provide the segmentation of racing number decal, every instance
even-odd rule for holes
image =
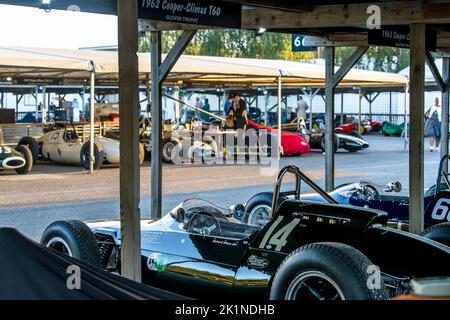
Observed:
[[[55,132],[51,137],[51,142],[57,142],[60,134],[59,132]]]
[[[5,154],[9,154],[12,153],[12,149],[8,147],[0,147],[0,154],[5,153]]]
[[[444,198],[440,198],[436,203],[431,215],[432,219],[441,221],[447,219],[449,222],[450,220],[449,207],[450,203],[450,199]]]
[[[279,230],[274,234],[273,234],[278,225],[280,224],[284,217],[279,216],[269,229],[263,238],[260,244],[259,248],[261,249],[265,248],[267,244],[275,246],[275,251],[280,251],[287,243],[287,239],[291,233],[301,220],[297,218],[294,219]]]

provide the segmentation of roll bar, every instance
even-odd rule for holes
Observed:
[[[446,173],[444,169],[444,166],[449,159],[450,159],[450,155],[448,154],[444,156],[443,156],[441,160],[440,159],[439,169],[437,177],[435,192],[435,196],[440,190],[440,188],[441,176],[443,176],[445,180],[445,181],[450,188],[450,182]]]
[[[296,200],[300,200],[301,186],[302,180],[310,187],[327,201],[331,204],[337,204],[337,202],[321,188],[302,172],[297,166],[293,165],[288,165],[280,170],[277,176],[275,183],[272,201],[272,214],[275,214],[276,207],[280,193],[281,184],[284,176],[286,173],[290,173],[296,175],[295,190],[291,192],[286,192],[282,195],[294,195]]]

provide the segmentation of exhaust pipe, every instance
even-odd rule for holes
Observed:
[[[18,169],[26,165],[26,163],[24,159],[20,157],[10,157],[6,159],[1,163],[3,168],[6,169],[12,169],[10,170]]]

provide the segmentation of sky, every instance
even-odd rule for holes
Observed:
[[[4,5],[0,5],[0,46],[16,46],[35,47],[76,49],[82,47],[86,47],[112,45],[117,45],[117,17],[113,16],[66,11],[54,10],[48,13],[41,9]]]

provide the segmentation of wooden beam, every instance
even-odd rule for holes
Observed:
[[[325,38],[316,36],[306,36],[303,41],[305,46],[314,47],[322,47],[331,46],[335,47],[358,46],[367,46],[367,38],[361,37],[361,39],[352,38],[340,40],[330,40],[331,37],[329,36]]]
[[[187,31],[183,31],[180,37],[172,48],[159,68],[159,82],[162,83],[166,78],[179,58],[182,54],[196,33],[196,30],[191,30]]]
[[[159,77],[160,77],[159,72],[161,64],[161,31],[153,31],[150,33],[151,37],[151,116],[151,127],[152,125],[151,136],[152,145],[151,148],[151,219],[158,219],[162,217],[162,148],[161,144],[162,134],[162,86]]]
[[[136,281],[141,281],[141,239],[139,202],[140,198],[140,187],[139,140],[138,130],[139,122],[139,80],[137,51],[138,47],[138,33],[137,0],[118,0],[118,31],[119,53],[119,97],[120,119],[120,206],[121,232],[121,247],[122,275]]]
[[[344,27],[366,27],[367,19],[369,16],[366,11],[368,6],[367,2],[357,4],[327,5],[315,5],[313,11],[304,13],[279,11],[270,9],[261,8],[249,10],[243,10],[242,17],[242,29],[254,29],[259,26],[263,26],[268,29],[302,29]],[[403,1],[371,3],[379,6],[381,10],[383,25],[408,25],[411,23],[425,23],[429,24],[442,23],[450,23],[450,3],[430,0],[424,5],[422,1]]]
[[[369,46],[364,46],[366,47],[358,47],[347,60],[343,63],[339,69],[332,77],[332,83],[334,89],[342,80],[345,76],[358,61],[364,53],[368,50]]]
[[[294,3],[291,1],[283,1],[283,0],[275,2],[270,0],[253,0],[235,1],[231,0],[230,2],[237,2],[245,4],[243,5],[248,5],[257,7],[261,7],[273,9],[280,10],[295,12],[311,12],[313,9],[313,5],[310,4]]]
[[[409,231],[420,235],[423,230],[424,226],[424,129],[424,123],[423,119],[424,111],[425,67],[425,24],[411,24],[410,28],[411,32],[410,67],[410,129],[409,152],[409,186],[410,194],[409,217]]]
[[[334,69],[335,47],[325,47],[325,127],[326,125],[325,132],[325,188],[328,193],[334,189],[335,162],[334,147],[334,92],[335,86],[333,82]]]
[[[441,92],[445,92],[446,90],[445,86],[446,87],[445,83],[442,78],[437,67],[433,58],[430,52],[426,52],[425,58],[426,60],[426,62],[430,69],[437,84],[440,89]]]

